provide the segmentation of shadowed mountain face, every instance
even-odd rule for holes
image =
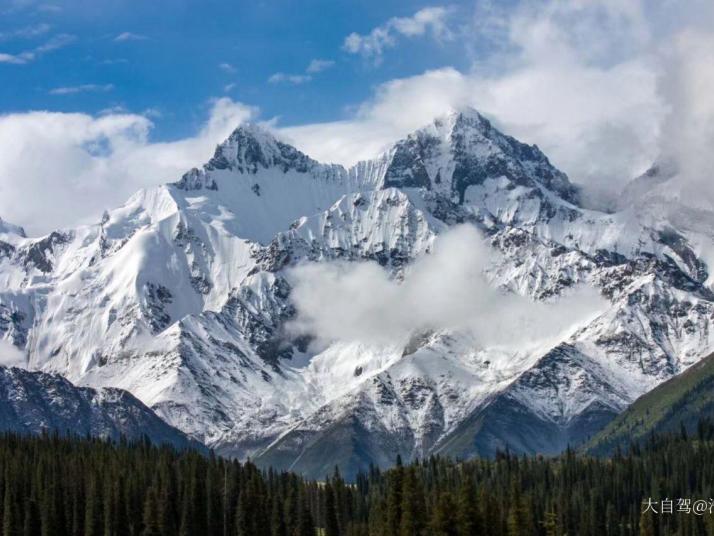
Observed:
[[[175,427],[223,453],[320,477],[338,463],[348,475],[371,464],[389,466],[399,453],[406,460],[438,453],[464,457],[509,448],[514,451],[552,453],[585,440],[642,394],[691,366],[714,349],[710,328],[714,317],[714,295],[707,285],[708,267],[697,255],[685,229],[665,220],[643,222],[634,210],[606,213],[582,208],[577,189],[538,149],[504,135],[474,110],[462,110],[436,120],[397,143],[381,157],[346,168],[315,161],[256,125],[242,125],[220,146],[204,168],[190,170],[176,182],[135,194],[124,206],[106,213],[99,224],[59,231],[39,239],[26,238],[19,228],[4,223],[0,230],[0,337],[25,355],[27,368],[61,374],[81,386],[125,388]],[[504,345],[485,342],[457,329],[438,329],[387,342],[334,340],[318,347],[310,342],[321,333],[297,336],[285,326],[298,314],[288,271],[300,263],[375,262],[394,280],[401,281],[419,257],[430,253],[438,236],[464,222],[479,229],[495,254],[484,272],[491,286],[534,302],[557,302],[585,286],[603,298],[603,306],[592,315],[543,341]],[[506,314],[492,328],[521,340],[521,327]]]
[[[146,439],[157,445],[167,444],[178,449],[194,448],[206,450],[199,442],[190,439],[183,433],[167,424],[152,411],[128,392],[113,388],[96,389],[76,387],[60,376],[12,368],[0,367],[0,431],[24,434],[38,434],[43,432],[96,437],[117,440],[123,437],[130,441]]]
[[[640,442],[653,434],[678,433],[683,426],[688,433],[696,433],[697,425],[701,418],[714,418],[714,355],[710,355],[681,374],[665,382],[641,397],[584,445],[584,449],[591,453],[605,455],[610,454],[618,448],[624,450],[632,443]]]

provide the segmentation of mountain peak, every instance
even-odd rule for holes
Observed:
[[[421,187],[442,192],[463,203],[468,188],[483,185],[486,181],[506,178],[512,186],[520,185],[527,187],[542,186],[568,202],[577,203],[577,192],[564,173],[555,168],[537,146],[525,144],[501,132],[485,117],[474,108],[466,107],[453,110],[433,120],[431,124],[414,132],[395,145],[391,164],[385,175],[385,185],[397,187]]]
[[[470,106],[464,106],[462,107],[456,107],[451,109],[445,116],[449,118],[454,122],[461,121],[465,121],[478,122],[490,126],[490,122],[475,108]]]
[[[266,127],[253,123],[245,123],[238,126],[224,142],[218,145],[213,156],[206,166],[207,171],[226,169],[247,173],[255,174],[259,168],[280,167],[285,173],[290,169],[294,169],[300,172],[305,172],[318,164],[306,155],[295,148],[277,139]]]

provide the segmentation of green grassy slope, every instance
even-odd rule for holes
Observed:
[[[651,432],[662,433],[678,431],[683,423],[689,432],[693,432],[699,419],[703,417],[714,417],[714,353],[693,366],[683,373],[669,380],[638,399],[634,403],[587,443],[583,448],[593,454],[609,454],[618,446],[627,447],[631,441],[638,441],[648,436]]]

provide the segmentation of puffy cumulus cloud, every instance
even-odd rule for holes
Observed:
[[[595,291],[582,289],[552,304],[531,302],[525,298],[492,288],[484,277],[484,270],[495,260],[493,251],[484,242],[474,227],[463,224],[436,238],[432,253],[421,257],[406,272],[402,281],[396,281],[376,263],[311,263],[294,268],[289,274],[293,287],[291,296],[297,308],[297,316],[289,328],[296,333],[319,334],[321,344],[336,340],[383,344],[404,342],[411,334],[428,331],[465,330],[473,334],[482,346],[501,346],[530,344],[549,339],[599,314],[608,305]]]
[[[23,225],[29,235],[45,233],[52,229],[96,220],[104,209],[118,206],[137,190],[177,179],[186,170],[207,160],[215,148],[237,125],[255,115],[255,109],[224,98],[214,101],[207,121],[195,136],[171,142],[153,143],[150,139],[152,121],[143,115],[124,113],[110,113],[99,116],[75,113],[36,112],[0,115],[0,215],[8,221]]]
[[[456,104],[468,102],[469,86],[466,76],[451,67],[427,72],[418,76],[390,81],[379,86],[373,98],[359,106],[353,117],[348,120],[280,128],[281,134],[309,155],[321,161],[351,165],[360,160],[370,158],[387,148],[389,144],[415,129],[425,125],[435,117],[449,110]]]
[[[361,105],[354,117],[349,120],[284,128],[283,133],[303,150],[317,159],[350,165],[361,159],[373,157],[394,141],[431,121],[434,117],[465,106],[472,106],[493,119],[505,132],[530,143],[536,143],[577,182],[584,184],[612,182],[620,183],[645,168],[654,158],[659,121],[662,113],[655,94],[656,76],[645,66],[634,62],[605,69],[560,66],[551,68],[531,66],[521,68],[507,75],[490,77],[461,72],[450,67],[426,72],[420,75],[388,82],[380,86],[371,100]]]
[[[395,46],[398,36],[414,37],[429,34],[438,39],[448,38],[451,34],[447,25],[448,8],[437,6],[424,8],[409,17],[393,17],[383,24],[374,28],[370,33],[362,35],[354,32],[346,37],[343,44],[343,50],[353,54],[360,54],[377,62],[381,61],[381,57],[385,49]]]
[[[702,154],[711,153],[707,126],[712,124],[706,108],[714,101],[708,96],[713,19],[711,2],[694,0],[684,8],[673,2],[590,0],[532,2],[525,0],[515,7],[493,2],[480,2],[470,25],[459,30],[461,36],[471,31],[481,53],[470,70],[460,71],[448,66],[415,76],[389,81],[377,87],[372,98],[356,107],[356,112],[346,120],[284,129],[284,133],[301,148],[320,160],[331,160],[349,165],[375,154],[400,137],[457,107],[473,106],[494,120],[502,130],[524,141],[536,144],[583,189],[592,205],[609,205],[625,183],[671,151],[677,160],[703,169],[712,168]]]
[[[369,156],[404,134],[427,123],[435,116],[463,106],[473,106],[494,119],[506,132],[531,143],[536,143],[579,183],[586,184],[620,181],[642,170],[654,159],[658,128],[664,112],[657,94],[657,71],[650,58],[644,55],[606,60],[613,52],[606,49],[630,28],[644,25],[644,15],[634,7],[620,10],[611,2],[552,2],[550,8],[537,10],[527,6],[510,13],[491,14],[489,19],[480,18],[475,22],[489,38],[507,46],[488,62],[477,65],[471,72],[462,72],[450,67],[428,71],[420,75],[386,82],[377,88],[372,98],[359,106],[353,118],[344,121],[286,129],[286,134],[307,151],[321,159],[332,159],[348,164]],[[646,29],[639,29],[633,37],[621,38],[619,48],[641,50],[648,38]]]

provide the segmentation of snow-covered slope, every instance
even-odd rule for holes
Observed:
[[[610,215],[580,207],[578,189],[537,150],[501,133],[475,110],[464,110],[447,115],[402,140],[381,157],[350,168],[320,164],[255,125],[239,126],[203,168],[189,171],[177,182],[135,194],[124,206],[107,213],[98,225],[58,231],[40,239],[27,238],[16,227],[0,227],[0,337],[26,354],[28,368],[59,373],[84,386],[126,388],[173,425],[221,451],[321,477],[337,462],[349,474],[371,462],[388,466],[399,452],[406,458],[437,452],[466,456],[507,446],[523,452],[554,452],[587,436],[644,392],[710,353],[714,297],[706,284],[709,270],[685,232],[668,220],[645,220],[631,207]],[[318,334],[298,335],[285,327],[296,313],[288,271],[300,262],[375,261],[399,280],[415,259],[430,252],[437,236],[460,222],[476,225],[499,254],[486,272],[493,286],[535,301],[556,302],[582,285],[596,289],[607,304],[595,315],[538,344],[486,345],[462,330],[439,329],[378,343],[339,341],[317,347],[308,343]],[[493,329],[508,332],[507,319]]]
[[[128,392],[113,388],[92,389],[75,386],[61,376],[23,370],[16,368],[0,367],[0,431],[27,434],[38,434],[44,432],[99,437],[116,440],[123,438],[132,441],[147,439],[156,445],[167,444],[179,449],[192,448],[205,449],[202,445],[166,423],[147,407]]]

